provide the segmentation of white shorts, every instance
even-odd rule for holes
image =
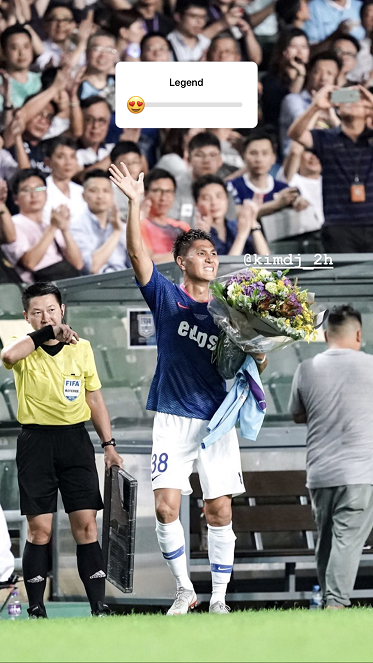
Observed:
[[[226,495],[236,496],[245,492],[242,474],[239,444],[235,428],[223,436],[212,445],[204,450],[200,445],[207,432],[208,421],[156,412],[154,421],[151,471],[152,485],[153,490],[164,488],[180,489],[183,494],[188,495],[192,493],[189,478],[194,468],[198,471],[204,499],[213,499]]]

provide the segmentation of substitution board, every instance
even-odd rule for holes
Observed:
[[[102,545],[106,568],[107,580],[120,590],[127,593],[133,591],[134,556],[135,544],[137,490],[138,484],[136,479],[115,465],[105,476],[104,500],[103,535]]]

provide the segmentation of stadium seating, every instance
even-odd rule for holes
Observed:
[[[282,565],[283,569],[282,581],[276,584],[276,592],[271,585],[266,591],[261,585],[260,590],[245,592],[239,590],[239,601],[260,600],[295,600],[309,597],[308,593],[298,587],[297,567],[300,563],[308,567],[311,578],[315,577],[315,560],[314,556],[316,524],[313,518],[305,471],[275,471],[243,472],[246,493],[233,499],[232,507],[234,531],[237,537],[235,556],[235,564],[232,582],[234,587],[234,576],[240,574],[240,569],[254,568],[259,577],[258,567],[253,565],[263,564],[267,567]],[[193,491],[190,501],[190,529],[191,535],[190,558],[192,577],[198,589],[198,577],[202,575],[207,562],[207,551],[201,549],[201,507],[199,506],[202,495],[198,474],[194,473],[190,478]],[[371,590],[355,591],[355,596],[367,596]],[[364,558],[371,560],[370,547],[365,552]],[[230,594],[230,600],[234,600],[234,594]],[[312,588],[312,580],[307,586]]]

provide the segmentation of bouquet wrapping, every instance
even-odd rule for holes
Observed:
[[[317,313],[314,309],[314,295],[306,290],[302,290],[287,277],[288,270],[272,272],[264,269],[247,268],[214,280],[210,286],[212,296],[208,306],[215,322],[222,331],[219,338],[214,358],[217,362],[219,372],[227,379],[233,377],[244,361],[246,353],[266,353],[286,347],[295,341],[303,340],[310,342],[316,338],[316,329],[322,325],[327,316],[327,310]]]

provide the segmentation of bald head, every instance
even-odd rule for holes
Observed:
[[[325,333],[325,337],[330,348],[340,348],[360,350],[361,346],[362,319],[361,314],[350,305],[342,305],[334,308],[330,313],[328,319],[328,325]]]

